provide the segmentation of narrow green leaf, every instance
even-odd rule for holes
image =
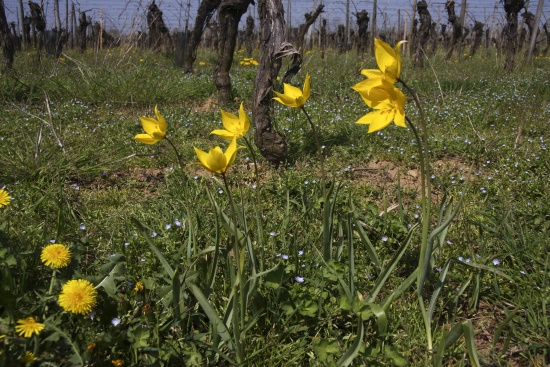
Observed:
[[[356,338],[350,348],[337,362],[337,366],[340,367],[345,366],[349,366],[353,361],[355,357],[359,354],[361,347],[363,343],[364,331],[364,325],[363,321],[360,316],[358,319],[358,329]]]
[[[373,301],[381,290],[385,283],[388,278],[405,252],[412,239],[412,235],[418,224],[415,224],[410,230],[406,238],[403,243],[398,250],[394,255],[392,259],[379,276],[374,286],[369,295],[365,300],[366,303],[369,303]]]
[[[399,367],[405,366],[409,363],[407,359],[402,356],[393,346],[389,344],[385,344],[384,347],[384,353],[386,357],[392,360],[393,364]]]
[[[132,221],[144,238],[161,263],[165,271],[171,280],[174,276],[174,271],[150,237],[147,230],[145,228],[136,218],[132,218]]]
[[[463,332],[465,337],[466,345],[470,363],[471,366],[476,367],[480,367],[480,362],[479,362],[477,350],[475,346],[475,339],[473,330],[473,326],[471,320],[466,320],[461,323]]]
[[[205,313],[219,336],[227,343],[230,348],[233,348],[233,343],[231,335],[222,319],[218,315],[214,309],[210,304],[204,295],[200,288],[193,283],[189,282],[188,286],[190,290],[193,294],[199,303],[201,307]]]

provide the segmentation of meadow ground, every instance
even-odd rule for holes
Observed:
[[[306,106],[318,131],[327,179],[325,196],[314,136],[301,110],[273,104],[274,127],[287,136],[290,159],[277,170],[248,149],[241,149],[226,175],[228,182],[197,165],[194,146],[205,151],[219,144],[225,152],[227,143],[209,132],[222,128],[212,77],[216,54],[202,49],[196,62],[196,75],[182,75],[169,56],[125,48],[84,54],[69,52],[59,60],[45,58],[38,64],[35,53],[18,53],[13,70],[0,77],[1,124],[0,129],[0,185],[13,199],[0,210],[0,323],[1,365],[11,366],[21,361],[47,366],[178,365],[192,366],[245,364],[261,366],[386,365],[429,365],[544,366],[550,364],[550,276],[550,218],[549,187],[550,59],[541,57],[509,74],[503,72],[503,56],[492,50],[448,62],[438,53],[421,70],[404,57],[402,77],[418,94],[426,114],[432,170],[428,175],[433,191],[432,229],[454,215],[451,224],[435,236],[426,279],[418,296],[415,270],[419,266],[422,211],[418,147],[411,130],[393,125],[373,134],[354,122],[370,110],[350,87],[362,80],[360,69],[377,67],[371,56],[361,62],[354,53],[338,55],[329,51],[323,60],[317,51],[305,53],[302,69],[292,83],[301,88],[306,72],[311,76],[311,94]],[[87,279],[98,289],[94,311],[79,315],[65,311],[57,299],[68,279]],[[250,111],[255,65],[241,65],[244,55],[238,51],[231,73],[234,101],[223,109],[236,115],[241,101]],[[139,116],[154,117],[155,104],[168,123],[167,136],[180,153],[183,170],[168,140],[147,146],[132,139],[142,132]],[[40,261],[43,248],[53,242],[67,246],[72,254],[69,266],[54,270]],[[46,328],[28,339],[15,333],[16,321],[32,316]],[[414,121],[421,119],[409,93],[405,113]],[[258,160],[259,180],[255,180],[254,157]]]

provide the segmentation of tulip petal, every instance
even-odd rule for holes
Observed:
[[[199,160],[198,164],[199,164],[208,170],[210,170],[210,168],[208,166],[208,153],[205,152],[195,147],[194,148],[195,152]]]
[[[274,91],[274,93],[278,96],[273,98],[275,100],[286,106],[291,107],[297,107],[296,103],[296,99],[288,96],[286,94],[282,94]]]
[[[158,112],[158,109],[156,105],[155,108],[155,115],[157,116],[158,124],[158,128],[162,134],[164,134],[163,139],[166,134],[167,127],[167,123],[163,116]]]
[[[209,134],[212,134],[220,136],[222,139],[230,141],[234,139],[233,138],[237,137],[236,134],[230,131],[223,129],[224,130],[220,129],[218,130],[214,130]]]
[[[393,48],[385,42],[379,39],[375,39],[375,57],[380,70],[384,73],[389,82],[395,83],[398,76],[398,62],[397,57]]]
[[[384,75],[380,70],[376,69],[363,69],[362,71],[361,69],[361,74],[370,79],[371,78],[383,78],[384,76]]]
[[[309,74],[306,74],[306,75],[303,88],[303,93],[304,103],[305,105],[305,101],[309,98],[310,94],[310,78]]]
[[[147,134],[139,134],[135,136],[134,139],[140,142],[145,144],[152,145],[158,142],[159,140],[152,137],[151,135]]]
[[[159,131],[159,125],[158,121],[152,118],[146,117],[140,117],[140,120],[143,128],[147,134],[152,135],[154,133]]]
[[[302,96],[302,91],[298,88],[286,83],[284,83],[284,95],[289,97],[290,98],[294,99],[294,100],[300,96]]]
[[[250,121],[247,115],[244,110],[243,103],[241,103],[239,110],[239,119],[241,131],[241,135],[244,136],[248,131],[250,127]]]
[[[220,174],[224,172],[223,169],[226,165],[226,160],[224,155],[220,147],[218,146],[217,146],[209,150],[208,157],[208,163],[209,169],[213,172]]]
[[[235,128],[239,123],[239,119],[233,114],[220,109],[221,113],[221,115],[222,123],[226,130],[233,132],[235,132]]]

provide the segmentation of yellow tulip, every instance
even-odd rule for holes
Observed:
[[[283,94],[276,92],[277,97],[273,98],[275,100],[289,107],[302,108],[305,104],[310,95],[310,78],[308,73],[305,79],[303,88],[303,92],[298,88],[284,82],[284,92]]]
[[[226,172],[229,167],[235,160],[237,151],[240,147],[238,147],[236,141],[235,137],[231,142],[227,149],[225,154],[218,145],[207,153],[197,148],[194,149],[199,160],[198,164],[213,173],[222,174],[222,175]]]
[[[362,98],[368,106],[375,110],[365,115],[356,122],[358,124],[369,124],[369,133],[377,131],[385,128],[393,121],[397,126],[406,127],[404,107],[406,102],[406,98],[404,94],[390,83],[383,81],[379,87],[375,87],[371,89],[366,93],[360,92]]]
[[[400,49],[402,44],[407,41],[399,41],[393,50],[390,45],[383,41],[375,38],[375,56],[379,69],[362,69],[361,74],[372,80],[372,82],[383,80],[395,84],[400,76],[401,70],[401,60]]]
[[[244,110],[242,102],[239,111],[239,117],[225,111],[221,110],[222,123],[225,128],[224,130],[215,130],[210,133],[216,135],[217,135],[226,140],[230,141],[245,136],[250,127],[250,123],[249,119]]]
[[[142,143],[151,145],[155,144],[165,138],[166,134],[167,125],[166,121],[162,115],[158,111],[157,106],[155,106],[155,113],[157,120],[153,118],[144,117],[140,117],[141,124],[146,133],[144,134],[139,134],[134,137],[134,139]]]

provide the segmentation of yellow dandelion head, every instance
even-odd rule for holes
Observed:
[[[115,360],[113,360],[111,361],[113,365],[113,366],[118,367],[122,367],[124,365],[124,361],[119,359]]]
[[[46,266],[50,266],[54,268],[62,268],[68,266],[71,260],[71,251],[65,246],[61,244],[52,244],[45,247],[42,251],[41,256],[41,260]]]
[[[32,352],[27,351],[20,359],[19,362],[23,364],[27,364],[32,363],[32,362],[37,360],[37,359]]]
[[[18,334],[26,338],[30,338],[34,334],[38,335],[44,328],[45,325],[41,323],[38,323],[34,317],[29,317],[22,319],[18,320],[15,329]]]
[[[86,280],[78,279],[80,280],[70,280],[64,285],[58,300],[60,306],[66,311],[83,315],[91,312],[93,308],[96,304],[97,292],[92,283]]]
[[[95,342],[91,342],[86,348],[86,353],[91,354],[89,355],[93,354],[96,347],[96,343]]]
[[[134,289],[134,290],[136,293],[140,292],[144,290],[144,285],[142,281],[138,281],[135,286]]]
[[[0,189],[0,208],[4,206],[6,206],[10,204],[11,197],[6,190],[2,189]]]

